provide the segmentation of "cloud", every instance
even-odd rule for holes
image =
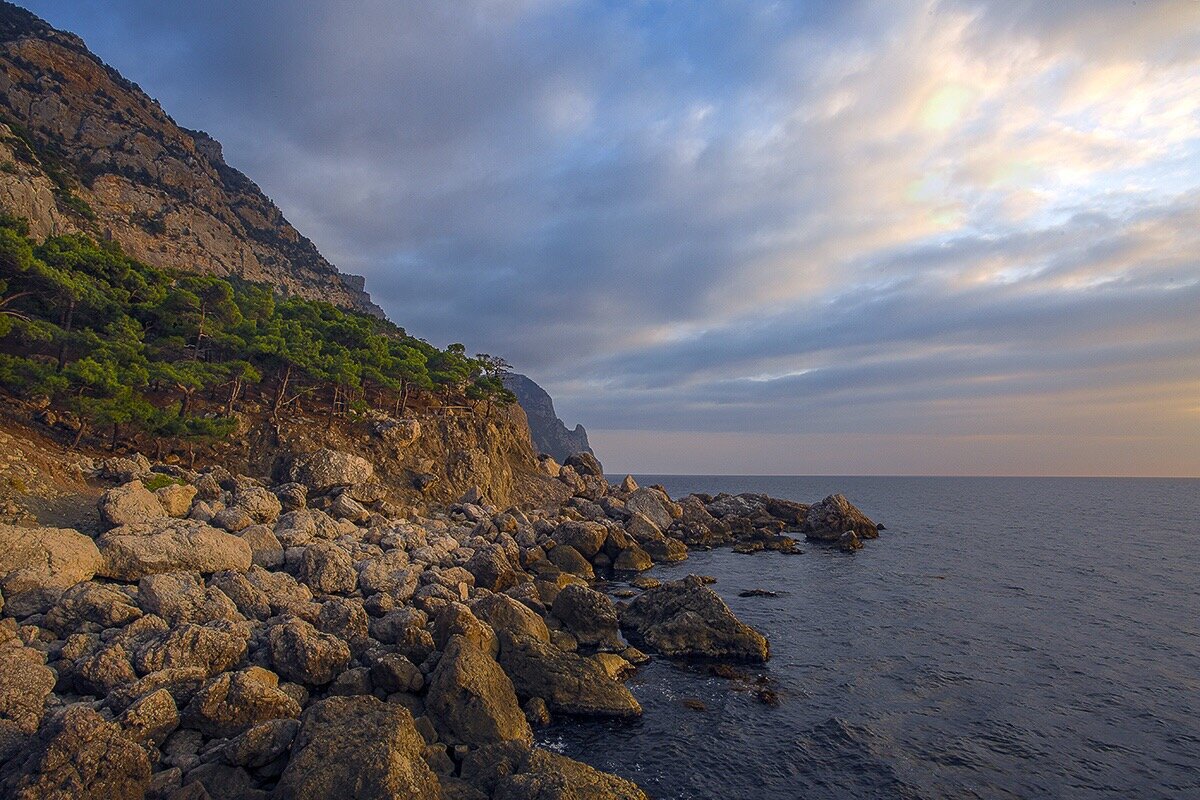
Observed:
[[[32,9],[85,37],[96,51],[153,94],[184,124],[209,130],[337,265],[368,277],[368,288],[396,321],[434,341],[502,353],[549,388],[564,415],[603,430],[704,431],[714,443],[728,433],[891,437],[898,465],[910,436],[942,436],[947,463],[964,464],[984,433],[1020,443],[1058,429],[1097,441],[1077,453],[1121,452],[1120,436],[1200,445],[1195,402],[1200,345],[1194,332],[1200,287],[1200,2],[928,0],[916,3],[604,3],[585,0],[467,0],[451,4],[372,1],[353,8],[334,2],[165,4],[143,0],[37,0]],[[1030,447],[1028,472],[1062,460]],[[681,466],[691,450],[668,441]],[[635,453],[627,439],[615,438],[617,454]]]

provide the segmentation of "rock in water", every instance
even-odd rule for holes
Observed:
[[[292,747],[292,756],[273,794],[277,800],[323,800],[340,797],[362,800],[396,800],[400,798],[435,798],[440,796],[439,782],[421,756],[425,742],[414,726],[410,712],[399,704],[386,704],[371,696],[333,697],[317,702],[304,713],[301,728]]]
[[[640,716],[642,708],[624,685],[612,679],[596,661],[558,648],[539,639],[521,635],[498,631],[501,642],[499,662],[511,679],[519,696],[523,698],[542,697],[552,712],[590,716],[625,718]]]
[[[454,744],[460,743],[475,746],[510,740],[532,741],[532,733],[518,703],[512,682],[492,656],[462,636],[456,635],[451,637],[432,677],[425,704],[444,741]]]
[[[702,577],[690,575],[683,580],[665,583],[642,594],[621,612],[621,627],[626,634],[667,656],[727,659],[761,663],[769,659],[769,643],[762,634],[739,620],[717,594],[706,586]]]
[[[857,508],[850,503],[844,495],[836,494],[828,497],[809,508],[803,525],[800,530],[808,539],[838,543],[844,533],[853,531],[860,540],[878,538],[878,526]]]

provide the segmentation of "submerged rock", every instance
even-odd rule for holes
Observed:
[[[739,660],[753,662],[766,662],[769,657],[769,644],[762,634],[740,621],[714,591],[706,587],[704,579],[698,576],[689,576],[680,581],[669,582],[648,590],[630,603],[620,614],[621,628],[628,636],[668,656]]]

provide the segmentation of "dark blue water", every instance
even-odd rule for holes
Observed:
[[[645,709],[636,724],[557,723],[543,733],[543,744],[637,781],[655,798],[857,798],[1200,797],[1200,480],[694,477],[645,476],[638,482],[663,484],[674,498],[693,491],[755,491],[810,502],[839,490],[888,529],[855,555],[806,545],[803,555],[694,553],[688,562],[650,573],[668,579],[692,572],[717,576],[715,587],[740,618],[768,634],[773,659],[759,671],[781,696],[777,708],[760,703],[748,686],[658,659],[641,669],[629,685]],[[777,598],[738,598],[738,592],[756,587],[781,592]],[[684,698],[700,699],[707,712],[683,707]]]

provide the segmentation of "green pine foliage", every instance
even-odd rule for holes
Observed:
[[[179,273],[147,266],[125,255],[115,243],[99,243],[83,235],[53,237],[39,245],[29,239],[25,221],[0,215],[0,388],[21,397],[46,396],[55,407],[75,413],[80,421],[76,443],[91,431],[111,433],[113,446],[122,432],[143,432],[189,444],[220,439],[234,431],[238,407],[252,399],[275,418],[307,408],[343,416],[374,408],[401,415],[415,401],[436,398],[444,403],[483,402],[487,410],[516,401],[500,380],[509,365],[485,354],[470,358],[459,343],[440,350],[387,321],[315,301],[277,296],[270,288],[235,279]]]

